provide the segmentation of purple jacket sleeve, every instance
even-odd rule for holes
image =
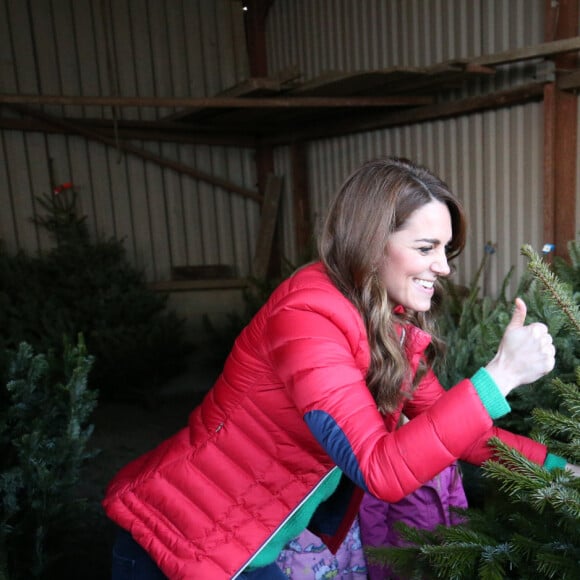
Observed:
[[[388,544],[388,537],[389,529],[387,521],[388,519],[389,503],[380,500],[365,492],[359,511],[359,521],[361,540],[363,547],[380,547]],[[375,564],[370,564],[367,560],[368,580],[384,580],[386,569],[379,565]]]
[[[468,504],[464,489],[461,475],[457,464],[454,464],[449,468],[450,475],[448,505],[451,507],[463,508],[464,509],[468,507]],[[464,523],[464,520],[457,514],[450,510],[450,518],[452,526]]]
[[[451,507],[467,508],[467,501],[458,467],[455,462],[419,489],[398,502],[391,504],[378,499],[367,493],[363,497],[359,513],[359,522],[362,547],[401,546],[406,543],[393,528],[395,522],[402,522],[416,528],[432,530],[438,525],[454,525],[462,522],[462,518],[451,511]],[[397,577],[387,568],[367,562],[369,573],[369,580],[378,580]]]

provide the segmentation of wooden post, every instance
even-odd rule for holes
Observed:
[[[292,190],[293,210],[295,229],[295,238],[297,253],[301,261],[312,258],[312,231],[310,213],[310,199],[308,183],[308,174],[307,151],[306,146],[304,142],[296,142],[291,145],[292,183]]]
[[[271,259],[272,249],[277,220],[282,183],[282,179],[270,173],[268,177],[264,195],[264,202],[262,206],[262,210],[261,219],[254,260],[252,267],[252,273],[255,278],[259,280],[264,279],[268,272],[268,267]]]
[[[577,96],[571,92],[559,90],[556,82],[545,85],[544,93],[544,242],[555,244],[555,256],[569,258],[567,243],[576,238],[576,194],[577,108]],[[576,36],[578,32],[579,0],[545,0],[545,41],[551,41]],[[553,58],[556,68],[556,77],[563,71],[577,68],[577,57],[574,53],[557,56]]]
[[[246,33],[246,39],[250,71],[251,77],[266,77],[268,68],[267,63],[267,58],[265,28],[266,17],[273,0],[245,0],[244,4],[246,9],[245,13]]]
[[[273,0],[246,0],[244,3],[247,8],[245,19],[247,49],[251,77],[268,77],[268,72],[265,29],[267,15]],[[265,192],[269,175],[274,173],[274,162],[273,147],[269,145],[261,145],[256,148],[256,169],[259,192]],[[280,237],[279,228],[276,227],[273,233],[268,268],[264,274],[270,277],[279,276],[281,272],[280,245]],[[266,207],[264,203],[262,209],[262,220]]]

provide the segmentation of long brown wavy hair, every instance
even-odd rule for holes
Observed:
[[[452,228],[452,239],[446,248],[448,262],[458,256],[465,246],[466,222],[463,207],[444,182],[427,169],[403,158],[389,157],[367,162],[348,177],[340,189],[331,206],[319,239],[318,248],[319,256],[334,284],[359,309],[365,323],[371,354],[371,359],[366,381],[379,409],[385,413],[396,409],[403,396],[408,395],[406,384],[411,390],[436,358],[444,353],[445,344],[435,335],[434,314],[441,301],[442,291],[440,283],[436,284],[431,310],[427,312],[407,311],[403,314],[396,314],[385,289],[377,274],[378,266],[384,258],[388,239],[391,234],[401,229],[412,213],[424,205],[435,200],[445,203],[450,213]],[[432,335],[432,341],[425,354],[425,359],[411,384],[410,370],[402,342],[396,331],[396,324],[410,322]]]

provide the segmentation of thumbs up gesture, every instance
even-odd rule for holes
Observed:
[[[551,337],[545,324],[539,323],[524,325],[527,311],[526,305],[523,300],[517,297],[513,315],[505,331],[495,356],[485,368],[492,377],[501,391],[505,396],[516,387],[534,382],[552,370],[555,364],[555,349]]]

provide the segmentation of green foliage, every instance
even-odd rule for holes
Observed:
[[[542,283],[545,290],[556,310],[561,310],[565,315],[571,330],[580,336],[580,310],[578,306],[580,295],[580,264],[579,259],[580,247],[577,241],[571,241],[568,246],[573,261],[569,264],[560,258],[556,258],[554,264],[555,273],[551,271],[530,246],[524,246],[522,253],[530,259],[529,267],[532,272]]]
[[[32,257],[21,254],[10,256],[0,250],[0,347],[13,348],[23,340],[44,353],[59,347],[64,337],[72,340],[79,332],[84,334],[89,351],[96,357],[91,380],[104,397],[126,396],[152,389],[184,368],[185,355],[189,349],[185,336],[184,322],[166,308],[166,297],[152,291],[147,286],[142,273],[134,269],[127,261],[122,243],[113,239],[91,243],[84,218],[76,215],[76,192],[69,190],[65,194],[40,197],[39,202],[48,213],[43,217],[36,217],[35,221],[48,230],[58,243],[47,255]]]
[[[80,337],[77,346],[65,345],[63,359],[59,361],[51,354],[36,354],[30,345],[23,343],[16,350],[3,352],[3,367],[0,376],[3,386],[0,395],[0,578],[15,580],[49,576],[50,568],[65,549],[60,543],[62,535],[84,511],[84,503],[76,497],[76,486],[79,480],[79,470],[90,455],[87,451],[87,443],[92,433],[92,426],[86,424],[97,403],[97,393],[87,388],[88,375],[94,360],[88,355],[83,341]]]
[[[494,485],[493,501],[486,502],[483,509],[467,509],[465,524],[449,528],[442,526],[431,532],[419,532],[403,525],[400,532],[411,544],[405,548],[393,548],[377,551],[369,548],[372,557],[410,578],[420,577],[466,579],[577,579],[580,559],[580,479],[567,470],[557,469],[550,471],[528,460],[515,450],[494,438],[495,459],[486,463],[482,468],[487,480]],[[547,445],[550,451],[564,457],[569,463],[580,464],[580,367],[570,373],[566,365],[576,358],[580,327],[578,323],[578,259],[566,268],[566,282],[562,281],[528,245],[521,250],[529,259],[529,269],[534,279],[534,290],[524,298],[536,314],[542,313],[551,330],[559,337],[570,358],[560,362],[550,384],[553,404],[535,408],[532,414],[532,436]],[[574,244],[574,256],[579,255]]]
[[[573,240],[568,243],[568,247],[570,262],[558,257],[554,257],[553,269],[559,281],[563,284],[567,284],[572,290],[574,300],[578,303],[580,291],[580,245],[578,240]]]

